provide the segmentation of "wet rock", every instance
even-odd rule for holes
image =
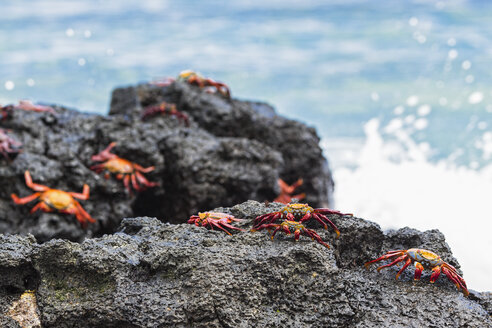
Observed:
[[[342,234],[375,236],[374,249],[356,255],[360,248],[359,242],[351,237],[343,242],[336,243],[332,234],[316,228],[325,240],[333,246],[329,249],[301,235],[300,242],[294,242],[293,237],[280,234],[271,242],[267,232],[235,232],[231,237],[220,231],[213,231],[187,224],[172,225],[149,217],[124,219],[116,234],[86,240],[79,244],[63,240],[53,240],[41,245],[33,244],[31,239],[18,237],[0,245],[0,269],[29,265],[37,272],[36,293],[42,327],[245,327],[256,326],[279,327],[291,326],[334,327],[423,327],[427,326],[476,327],[490,326],[492,322],[486,307],[488,294],[472,292],[470,298],[466,298],[442,275],[434,285],[429,283],[429,272],[425,271],[420,282],[413,282],[412,276],[402,276],[399,281],[395,281],[396,268],[388,269],[388,274],[365,270],[362,266],[350,263],[363,263],[370,254],[383,252],[384,246],[398,238],[398,231],[385,234],[374,223],[358,218],[337,218]],[[282,205],[276,203],[266,204],[249,201],[232,207],[215,209],[233,214],[248,224],[258,215],[278,210]],[[442,240],[429,238],[425,246],[431,249],[442,246]],[[16,288],[10,290],[4,287],[8,297],[19,292]],[[429,232],[412,231],[424,240]],[[401,248],[415,247],[401,238]],[[3,281],[15,283],[16,279],[5,277]],[[7,276],[15,274],[5,270]]]
[[[306,201],[316,207],[327,207],[332,203],[333,181],[325,158],[319,145],[319,137],[314,129],[294,120],[290,120],[275,114],[273,107],[264,103],[234,100],[228,99],[218,94],[211,94],[185,83],[176,82],[167,87],[160,87],[148,84],[142,84],[135,87],[119,88],[114,91],[111,103],[110,115],[119,115],[135,118],[142,114],[142,109],[148,106],[158,104],[163,101],[177,104],[178,110],[187,114],[193,122],[192,126],[204,129],[213,135],[221,137],[240,137],[258,141],[270,147],[282,155],[283,161],[280,171],[280,177],[288,183],[292,183],[302,177],[305,183],[296,191],[307,193]]]

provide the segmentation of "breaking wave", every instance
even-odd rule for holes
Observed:
[[[428,158],[431,151],[427,143],[416,144],[411,137],[401,129],[392,130],[391,123],[381,130],[379,119],[372,119],[364,125],[366,140],[360,152],[354,169],[339,167],[334,170],[334,177],[336,184],[335,201],[337,209],[354,213],[358,216],[372,220],[381,225],[383,229],[396,229],[408,226],[421,230],[438,229],[444,233],[447,241],[462,266],[467,282],[471,289],[482,291],[492,290],[492,264],[489,257],[483,254],[492,248],[492,222],[491,218],[492,208],[492,164],[476,169],[454,165],[451,158],[433,163]],[[395,139],[391,141],[382,137],[382,131],[391,131]]]

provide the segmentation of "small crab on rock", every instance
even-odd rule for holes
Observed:
[[[169,77],[157,80],[150,82],[150,84],[155,85],[161,87],[166,87],[177,81],[187,82],[189,84],[197,86],[201,89],[204,89],[209,92],[217,92],[229,99],[231,96],[229,87],[225,84],[220,82],[215,81],[209,78],[204,77],[200,74],[191,70],[185,70],[180,73],[176,79]]]
[[[297,188],[301,186],[303,183],[303,179],[299,179],[294,183],[292,185],[288,185],[284,180],[280,179],[278,179],[278,184],[281,190],[280,194],[274,200],[274,202],[279,202],[285,204],[289,204],[292,200],[294,198],[298,200],[302,200],[306,197],[305,193],[294,195],[293,194]]]
[[[407,250],[400,250],[390,251],[376,259],[365,263],[365,267],[368,268],[372,264],[384,260],[392,260],[389,264],[384,265],[377,268],[378,273],[382,269],[398,264],[401,262],[405,261],[404,265],[401,268],[396,275],[396,280],[408,266],[413,263],[415,267],[414,280],[419,280],[424,269],[429,267],[432,271],[430,282],[433,283],[437,280],[442,271],[450,281],[454,283],[458,290],[461,290],[465,296],[469,296],[465,280],[459,275],[454,267],[441,259],[441,257],[431,251],[423,249],[412,248]]]
[[[230,98],[231,96],[229,87],[225,84],[220,82],[215,81],[209,78],[204,77],[200,74],[191,70],[186,70],[181,72],[178,76],[177,81],[183,81],[189,83],[187,84],[195,85],[202,89],[206,88],[206,90],[212,92],[216,91],[227,98]]]
[[[7,116],[10,115],[11,111],[14,109],[19,109],[28,111],[41,112],[48,112],[53,114],[57,114],[56,113],[53,107],[36,104],[29,100],[20,100],[18,104],[19,105],[9,105],[2,107],[0,107],[2,111],[8,114]]]
[[[191,216],[187,223],[191,224],[195,224],[196,226],[209,227],[214,231],[214,227],[220,229],[224,231],[231,236],[231,233],[224,228],[228,228],[233,230],[244,231],[244,230],[233,226],[229,223],[235,222],[239,222],[243,220],[238,219],[231,215],[223,213],[217,212],[201,212],[196,215]]]
[[[34,183],[33,182],[29,171],[25,171],[25,182],[28,187],[36,191],[36,193],[20,199],[16,194],[10,194],[15,204],[22,205],[26,204],[38,198],[40,199],[40,202],[29,211],[33,213],[39,210],[46,212],[50,212],[57,211],[62,213],[75,215],[76,219],[80,222],[81,226],[85,228],[88,222],[92,223],[96,222],[82,207],[75,199],[87,200],[89,197],[89,186],[84,184],[82,193],[68,192],[56,189],[52,189],[46,186]]]
[[[328,229],[327,223],[333,228],[336,233],[338,238],[340,234],[338,229],[333,222],[326,217],[326,214],[335,214],[343,216],[348,215],[352,216],[352,214],[346,214],[326,208],[321,208],[315,209],[306,204],[289,204],[277,212],[268,213],[257,217],[254,222],[252,232],[266,229],[269,231],[274,230],[271,234],[272,240],[277,231],[282,231],[289,235],[293,231],[296,242],[301,234],[306,235],[317,241],[319,243],[329,248],[329,247],[314,230],[306,228],[303,223],[313,218],[317,221],[322,224],[325,229]],[[283,222],[279,224],[273,223],[277,220],[283,220]]]
[[[158,105],[145,107],[142,116],[141,115],[142,120],[146,120],[150,118],[159,114],[164,115],[169,115],[177,117],[179,121],[180,120],[184,122],[186,126],[189,126],[189,119],[187,115],[183,113],[178,111],[175,104],[164,102],[162,102]]]
[[[142,173],[147,173],[152,171],[156,168],[152,166],[146,168],[122,158],[110,152],[116,145],[116,142],[111,142],[108,147],[96,155],[93,155],[91,159],[94,161],[105,162],[91,166],[91,170],[92,170],[98,173],[105,171],[105,178],[109,180],[110,174],[115,174],[117,179],[123,180],[124,185],[130,195],[132,194],[131,190],[130,183],[136,191],[141,191],[147,188],[158,186],[158,183],[148,181]]]
[[[0,129],[0,153],[4,156],[6,160],[10,161],[11,160],[9,156],[11,154],[16,154],[22,151],[22,149],[21,151],[22,143],[14,139],[8,135],[7,136],[7,131],[3,129]]]

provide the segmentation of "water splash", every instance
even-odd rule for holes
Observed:
[[[437,229],[443,232],[455,255],[461,263],[465,278],[470,288],[481,291],[492,291],[492,264],[489,256],[483,253],[492,248],[492,239],[489,234],[492,229],[492,221],[490,217],[492,210],[490,198],[492,194],[492,165],[487,165],[477,170],[455,165],[448,159],[434,163],[428,160],[432,150],[426,144],[418,144],[402,129],[391,130],[391,126],[386,126],[383,131],[390,131],[396,136],[396,140],[385,140],[380,131],[380,121],[374,118],[365,124],[366,141],[359,153],[356,169],[339,168],[335,170],[334,177],[337,184],[335,199],[337,210],[353,212],[358,216],[372,220],[380,224],[383,229],[398,228],[409,226],[422,230]],[[484,145],[484,154],[489,154],[490,149]],[[487,134],[483,140],[489,140]]]

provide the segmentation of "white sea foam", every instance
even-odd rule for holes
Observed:
[[[402,130],[393,129],[398,125],[394,120],[380,130],[380,123],[376,118],[365,124],[366,141],[358,155],[356,169],[340,167],[333,170],[336,184],[335,201],[337,210],[354,213],[358,216],[380,223],[383,229],[398,228],[408,226],[421,230],[438,229],[445,234],[447,241],[461,265],[469,288],[480,291],[492,291],[492,264],[487,252],[492,249],[492,240],[490,233],[492,226],[490,215],[492,208],[490,198],[492,194],[492,164],[480,169],[472,169],[453,165],[450,160],[433,163],[427,160],[431,150],[428,144],[418,144]],[[484,133],[481,143],[485,157],[491,156],[492,134]],[[387,141],[382,137],[380,131],[393,131],[399,142]],[[326,139],[325,144],[330,144]]]

